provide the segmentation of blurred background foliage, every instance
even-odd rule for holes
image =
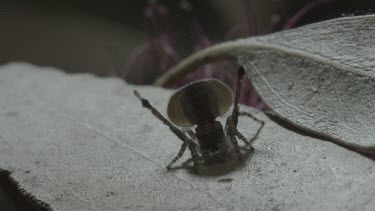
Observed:
[[[62,1],[40,0],[2,0],[0,7],[0,24],[1,28],[0,41],[0,64],[16,61],[22,61],[44,66],[53,66],[70,73],[81,72],[88,72],[105,77],[109,76],[120,77],[130,83],[139,84],[149,84],[179,61],[194,52],[217,43],[237,38],[266,34],[315,22],[338,17],[362,14],[370,14],[375,6],[375,2],[371,0],[356,1],[352,0],[208,0],[148,0],[111,0],[107,1],[89,0],[66,0]],[[176,82],[172,87],[177,87],[188,82],[202,78],[215,77],[232,86],[235,75],[235,65],[229,61],[206,65],[196,70],[183,81]],[[250,83],[246,81],[240,102],[262,109],[266,108],[252,88]]]

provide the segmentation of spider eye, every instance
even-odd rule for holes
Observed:
[[[222,82],[216,79],[205,79],[203,80],[199,80],[184,86],[174,93],[169,101],[167,112],[169,119],[175,124],[179,126],[190,126],[203,123],[209,121],[213,121],[218,116],[222,115],[228,110],[232,103],[233,96],[230,88]]]

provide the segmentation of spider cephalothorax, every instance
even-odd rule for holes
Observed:
[[[222,115],[228,110],[232,103],[233,98],[231,89],[219,80],[215,79],[206,79],[193,82],[181,88],[173,94],[169,102],[167,111],[169,119],[175,124],[173,124],[156,110],[146,99],[142,98],[138,92],[134,90],[134,94],[141,100],[143,107],[150,109],[154,115],[170,128],[171,130],[183,143],[179,152],[175,158],[167,165],[168,170],[183,154],[188,146],[192,155],[194,166],[198,166],[201,160],[205,163],[209,163],[213,160],[224,160],[232,143],[239,160],[242,159],[237,140],[238,137],[245,143],[249,150],[253,149],[250,142],[237,130],[238,118],[239,115],[245,115],[262,124],[253,139],[255,139],[257,135],[265,123],[246,112],[239,112],[238,102],[244,73],[244,69],[240,66],[238,73],[237,87],[232,114],[227,119],[225,129],[216,118]],[[195,133],[191,130],[187,131],[188,136],[174,125],[187,127],[196,125]]]

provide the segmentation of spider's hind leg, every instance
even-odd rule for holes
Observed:
[[[258,136],[260,132],[263,128],[265,124],[265,122],[264,121],[257,118],[250,113],[248,112],[241,111],[240,113],[239,111],[239,116],[246,116],[250,118],[259,123],[260,123],[260,125],[255,134],[251,139],[247,141],[247,139],[240,133],[239,133],[237,129],[236,129],[238,133],[238,137],[242,140],[247,144],[246,141],[250,144],[251,147],[251,144]],[[241,135],[242,137],[242,138],[240,137]]]
[[[242,161],[242,155],[237,141],[234,131],[232,132],[233,131],[228,131],[228,135],[232,144],[233,144],[235,152],[236,152],[238,160],[241,161]]]
[[[235,136],[242,140],[246,145],[249,151],[250,150],[254,150],[254,148],[251,144],[251,142],[246,139],[236,128],[235,130]]]

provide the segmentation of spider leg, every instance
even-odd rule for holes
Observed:
[[[183,142],[183,146],[184,144],[188,145],[189,149],[190,149],[193,161],[194,167],[198,167],[198,155],[195,147],[195,143],[188,137],[178,128],[175,126],[167,119],[156,109],[151,105],[149,101],[141,96],[138,91],[134,90],[134,95],[142,102],[142,106],[146,108],[151,110],[152,114],[160,120],[166,125],[167,125],[172,132]]]
[[[266,124],[265,123],[264,121],[257,118],[250,113],[249,112],[241,111],[240,113],[239,111],[239,116],[246,116],[261,124],[262,125]]]
[[[187,147],[187,144],[185,143],[184,142],[181,146],[181,147],[178,153],[170,163],[168,164],[167,169],[169,170],[171,169],[173,164],[180,158],[181,158]]]
[[[195,168],[195,172],[197,172],[197,168],[199,163],[198,160],[199,156],[195,147],[195,144],[189,143],[188,145],[189,149],[191,152],[193,163]]]
[[[232,124],[234,123],[228,123],[232,125],[228,126],[226,135],[229,136],[230,140],[234,147],[234,149],[237,155],[239,161],[243,160],[242,159],[242,157],[239,147],[236,137],[236,134],[234,126]]]
[[[180,159],[188,146],[188,145],[189,144],[183,143],[178,153],[172,161],[168,164],[167,169],[169,170],[171,169],[173,164],[179,159]],[[195,141],[197,138],[195,133],[190,129],[186,131],[190,137],[193,141],[192,147],[198,147],[198,145]],[[200,156],[193,156],[198,158]],[[193,149],[193,151],[197,151],[195,150]],[[190,150],[190,147],[189,148]],[[194,158],[193,159],[194,161]]]
[[[233,125],[236,129],[238,123],[239,107],[239,100],[241,92],[243,80],[243,78],[245,71],[243,67],[241,65],[238,69],[237,83],[236,93],[235,95],[231,117],[233,124]]]
[[[190,137],[192,141],[192,146],[190,146],[196,148],[194,149],[199,149],[198,140],[196,134],[190,129],[189,129],[186,131],[187,133]],[[196,153],[196,158],[202,162],[203,162],[201,152],[200,154],[200,150],[194,150]]]
[[[252,146],[250,141],[248,141],[236,128],[234,132],[235,134],[235,136],[242,140],[246,145],[247,146],[249,150],[254,150],[253,146]]]
[[[195,147],[199,147],[199,145],[197,143],[197,137],[195,133],[190,129],[189,129],[186,131],[187,133],[190,137],[195,146]]]
[[[241,65],[238,69],[237,86],[236,92],[234,100],[232,114],[227,118],[225,127],[226,129],[226,135],[229,136],[230,140],[234,147],[235,151],[238,156],[238,160],[242,161],[242,158],[239,147],[236,137],[236,130],[238,122],[239,108],[238,104],[239,104],[240,93],[242,86],[242,81],[245,71],[244,69]]]
[[[264,121],[257,118],[250,113],[249,112],[245,112],[241,111],[243,112],[239,112],[239,115],[242,116],[246,116],[250,118],[259,123],[260,123],[260,125],[255,134],[248,142],[249,142],[251,146],[251,144],[258,136],[263,127],[264,127],[265,123]],[[242,137],[241,139],[243,140]],[[246,143],[245,140],[244,142]]]

